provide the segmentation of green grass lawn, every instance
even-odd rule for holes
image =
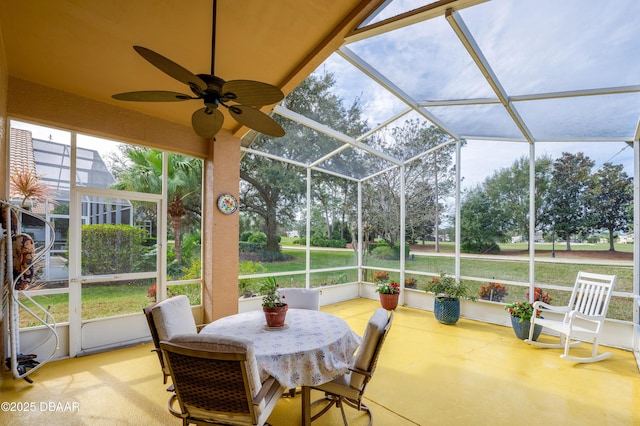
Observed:
[[[84,285],[82,295],[82,319],[90,319],[139,312],[152,301],[147,294],[150,284],[135,285]],[[616,291],[633,292],[633,267],[593,264],[589,258],[582,258],[579,263],[558,263],[536,262],[535,267],[536,282],[545,285],[573,286],[576,275],[581,270],[598,273],[617,275]],[[527,256],[507,260],[486,258],[480,259],[461,258],[461,275],[499,282],[503,281],[528,282],[529,268]],[[321,286],[357,281],[356,254],[351,250],[320,250],[311,252],[311,269],[315,270],[336,267],[354,267],[350,270],[311,273],[311,286]],[[407,273],[407,277],[415,277],[419,288],[423,287],[431,275],[437,275],[442,271],[453,274],[454,257],[430,256],[426,253],[405,262],[406,270],[427,274],[423,275]],[[284,249],[283,253],[289,256],[289,260],[278,262],[263,262],[265,273],[304,272],[306,267],[306,253],[302,250]],[[53,314],[57,322],[68,322],[68,294],[63,294],[37,296],[36,300]],[[611,318],[632,320],[632,301],[628,299],[619,299],[612,302],[609,314]],[[192,285],[170,287],[169,295],[188,294],[192,304],[200,304],[199,285]],[[380,260],[369,256],[364,259],[365,266],[387,269],[399,269],[399,260]],[[305,273],[297,273],[279,277],[278,281],[284,286],[305,286]],[[507,303],[525,298],[526,287],[507,285],[509,294],[503,301]],[[574,251],[608,250],[608,245],[572,245]],[[556,305],[566,303],[567,293],[549,289]],[[20,314],[21,326],[38,325],[24,310]],[[503,250],[526,250],[526,244],[505,244]],[[440,251],[453,253],[452,243],[443,243]],[[615,248],[627,252],[632,251],[634,245],[620,245]],[[249,287],[255,294],[260,279],[253,279]],[[469,282],[476,292],[485,281]],[[392,271],[389,278],[398,280],[400,274]],[[364,269],[365,280],[372,274],[371,270]],[[537,249],[544,250],[547,245],[536,245]],[[292,244],[283,237],[283,245]]]
[[[87,320],[141,312],[143,308],[156,301],[148,296],[149,284],[137,283],[129,285],[115,284],[94,284],[84,285],[82,291],[82,320]],[[55,319],[56,323],[69,321],[68,294],[41,295],[32,297],[38,304],[49,311]],[[168,295],[184,294],[188,296],[192,305],[200,305],[200,284],[188,284],[168,287]],[[41,325],[41,323],[21,307],[20,312],[20,326],[25,327]],[[23,303],[38,316],[44,317],[42,311],[37,309],[33,303],[23,298]]]
[[[609,244],[571,243],[571,251],[609,251]],[[556,242],[554,247],[553,243],[548,243],[535,243],[534,250],[546,251],[550,251],[555,248],[555,252],[567,252],[566,242]],[[506,251],[524,251],[528,250],[528,246],[526,242],[521,243],[500,243],[499,245],[501,250]],[[455,250],[455,242],[440,242],[440,251],[444,253],[453,253]],[[614,247],[616,251],[624,253],[633,253],[634,244],[615,244]],[[435,245],[435,242],[425,242],[424,247],[432,250]]]

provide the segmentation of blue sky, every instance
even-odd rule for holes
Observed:
[[[500,85],[536,141],[536,156],[547,154],[557,158],[563,152],[583,152],[599,166],[608,161],[623,165],[628,175],[633,173],[632,148],[622,141],[634,138],[640,116],[640,3],[634,0],[517,0],[493,0],[458,12],[455,18],[470,34]],[[344,56],[365,63],[416,102],[471,100],[473,105],[432,105],[425,107],[452,133],[469,141],[462,155],[462,168],[466,186],[479,182],[496,170],[511,165],[516,158],[530,154],[527,143],[501,142],[505,139],[524,140],[523,135],[501,104],[474,101],[498,97],[461,42],[451,23],[439,16],[367,38],[348,41]],[[337,83],[335,91],[349,105],[355,98],[359,99],[371,127],[383,122],[408,107],[405,103],[369,78],[340,55],[334,54],[317,70],[335,73]],[[385,18],[432,2],[422,0],[394,0],[375,20]],[[599,91],[597,95],[583,96],[567,95],[545,98],[550,92]],[[630,93],[610,93],[609,88],[631,87]]]

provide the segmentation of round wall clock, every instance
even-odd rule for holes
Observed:
[[[232,214],[237,210],[238,206],[238,202],[235,197],[229,194],[222,194],[218,199],[217,204],[220,211],[225,214]]]

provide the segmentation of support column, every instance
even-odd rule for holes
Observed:
[[[203,177],[204,182],[203,201],[202,261],[203,267],[203,321],[207,323],[219,318],[238,313],[239,211],[226,215],[217,208],[217,199],[224,194],[229,194],[239,200],[241,140],[233,136],[227,130],[221,130],[211,144],[209,155],[204,164]]]

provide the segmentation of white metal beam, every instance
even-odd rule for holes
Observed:
[[[512,119],[528,141],[533,142],[533,137],[531,133],[515,108],[509,101],[506,92],[499,81],[466,25],[460,16],[451,9],[448,9],[445,16],[447,20],[462,43],[498,97]]]
[[[308,164],[289,159],[279,156],[254,149],[251,148],[241,147],[241,151],[246,153],[260,156],[271,159],[273,160],[291,164],[305,169],[309,168],[313,170],[339,177],[345,179],[358,182],[360,179],[350,176],[318,167],[312,167]]]
[[[447,8],[453,8],[459,10],[485,2],[489,0],[440,0],[429,4],[400,14],[370,25],[364,23],[362,27],[358,28],[345,37],[345,42],[348,44],[392,31],[397,29],[402,28],[446,14]],[[388,5],[382,4],[386,7]]]
[[[280,115],[333,138],[340,141],[348,144],[397,165],[401,165],[401,160],[391,156],[365,144],[357,141],[356,139],[334,129],[326,125],[319,123],[300,114],[290,110],[278,104],[273,111]]]
[[[411,108],[428,120],[437,126],[443,131],[455,139],[460,138],[453,131],[446,126],[436,117],[429,112],[420,107],[415,99],[405,92],[392,82],[385,76],[347,47],[343,46],[336,52],[346,60],[395,96]]]

